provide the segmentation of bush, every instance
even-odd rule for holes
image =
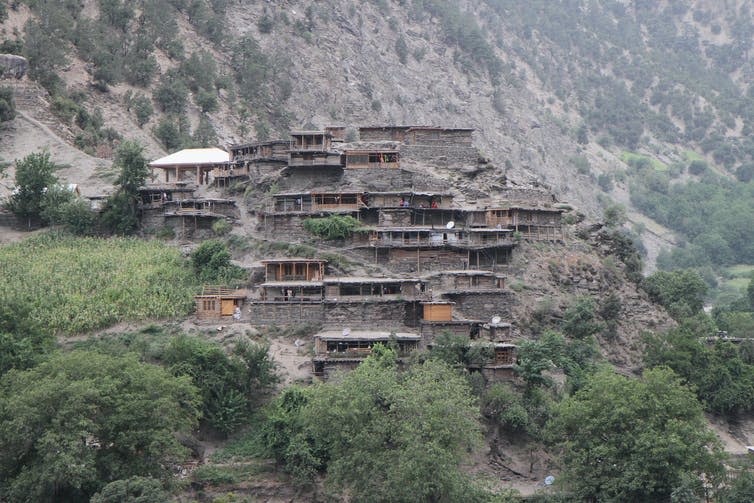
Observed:
[[[529,428],[530,422],[528,412],[523,404],[522,398],[507,386],[498,383],[492,385],[484,394],[482,400],[482,409],[485,415],[494,420],[496,425],[502,429],[512,433],[526,433]]]
[[[0,87],[0,122],[5,122],[14,119],[16,114],[15,104],[12,87]]]
[[[155,236],[159,239],[166,240],[170,240],[174,239],[176,235],[173,227],[169,226],[164,226],[160,228],[155,232]]]
[[[598,332],[602,329],[602,325],[594,321],[594,305],[591,297],[582,297],[565,311],[562,328],[565,334],[577,339],[585,339]]]
[[[324,218],[309,218],[304,220],[303,225],[306,230],[311,233],[327,240],[345,239],[351,236],[361,225],[359,221],[351,216],[346,216],[332,215]]]
[[[132,100],[132,106],[137,120],[137,124],[141,127],[149,121],[154,112],[150,99],[143,94],[139,94]]]
[[[274,371],[274,364],[269,357],[268,347],[243,341],[236,342],[231,355],[226,354],[219,344],[197,337],[179,336],[170,340],[163,357],[174,375],[186,375],[190,377],[202,396],[203,419],[213,428],[226,435],[236,430],[250,415],[254,406],[259,403],[260,398],[277,380]]]
[[[709,168],[707,162],[702,160],[694,160],[689,164],[688,168],[688,172],[693,175],[700,175],[706,172]]]
[[[170,500],[170,496],[164,489],[160,481],[150,477],[139,477],[137,476],[122,480],[117,480],[108,484],[99,492],[92,497],[89,503],[163,503]]]
[[[268,34],[272,32],[274,27],[274,18],[266,13],[258,20],[257,25],[258,28],[261,33]]]
[[[213,233],[217,236],[224,236],[228,234],[232,229],[232,225],[226,220],[217,220],[212,226]]]
[[[202,242],[191,254],[192,262],[197,277],[203,282],[231,282],[240,280],[243,276],[243,269],[231,263],[231,255],[227,247],[223,242],[215,239]]]

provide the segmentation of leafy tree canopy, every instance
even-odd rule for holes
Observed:
[[[704,300],[708,287],[698,272],[691,270],[679,270],[670,272],[659,271],[646,278],[642,284],[652,300],[662,305],[674,318],[678,319],[698,313],[702,309]]]
[[[47,361],[30,370],[8,372],[0,382],[0,496],[10,501],[84,501],[109,482],[136,476],[168,476],[171,463],[180,461],[186,454],[173,433],[180,431],[186,432],[197,423],[199,398],[187,377],[174,377],[159,367],[138,362],[135,356],[114,357],[85,351],[55,354]]]
[[[429,360],[402,373],[397,369],[394,351],[378,347],[375,354],[341,379],[307,389],[292,389],[283,394],[269,411],[264,443],[287,470],[305,481],[320,471],[325,472],[327,483],[346,490],[354,500],[367,502],[386,501],[404,502],[423,501],[449,502],[454,501],[477,501],[480,493],[457,467],[465,454],[480,442],[479,410],[464,378],[442,362]]]
[[[723,474],[721,446],[713,433],[707,429],[701,406],[689,389],[680,384],[674,373],[667,369],[646,370],[641,379],[626,378],[607,370],[594,374],[579,391],[556,406],[553,420],[549,425],[549,434],[562,451],[562,459],[568,483],[579,500],[664,502],[669,500],[671,492],[680,484],[685,476],[704,477],[712,483]]]

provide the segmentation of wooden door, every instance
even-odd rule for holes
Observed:
[[[221,315],[226,316],[232,316],[234,313],[234,309],[235,307],[233,299],[222,299],[221,304]]]

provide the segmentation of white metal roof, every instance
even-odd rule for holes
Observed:
[[[163,167],[181,165],[211,165],[224,163],[229,161],[229,153],[219,148],[201,148],[199,149],[184,149],[164,157],[151,162],[149,165],[153,167]]]

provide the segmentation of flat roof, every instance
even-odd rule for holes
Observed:
[[[400,151],[394,148],[392,149],[378,149],[344,149],[343,153],[347,154],[358,154],[379,153],[397,153]]]
[[[198,166],[205,165],[213,165],[227,163],[230,158],[229,154],[224,149],[214,148],[184,149],[176,152],[167,156],[160,158],[149,163],[150,167]]]
[[[496,233],[510,233],[515,232],[511,229],[503,228],[500,229],[496,228],[470,228],[466,229],[462,229],[468,232],[475,233],[489,232]]]
[[[258,286],[262,287],[277,288],[296,287],[300,286],[319,287],[323,287],[323,282],[319,281],[306,281],[303,280],[299,281],[289,281],[269,282],[263,283]]]
[[[261,261],[262,264],[287,263],[327,263],[327,260],[320,259],[300,258],[279,258],[277,259],[266,259]]]
[[[333,192],[311,191],[307,192],[292,192],[280,193],[273,195],[273,198],[286,197],[298,196],[321,195],[362,195],[366,193],[362,191],[350,192]]]
[[[196,189],[195,185],[191,187],[187,186],[177,186],[179,187],[168,185],[148,185],[137,188],[139,192],[194,192]]]
[[[324,280],[324,284],[343,283],[424,283],[424,281],[418,278],[394,278],[372,277],[340,277],[328,278]]]
[[[476,129],[472,128],[450,128],[446,127],[428,126],[413,126],[409,128],[409,131],[414,130],[427,130],[450,131],[457,131],[472,132]]]
[[[369,195],[396,195],[400,196],[405,195],[435,196],[453,196],[453,194],[449,192],[439,192],[419,191],[421,192],[413,191],[370,191],[366,193]]]
[[[343,331],[324,331],[314,335],[315,338],[327,340],[360,341],[385,340],[389,340],[392,334],[398,340],[421,341],[421,336],[415,333],[399,332],[394,333],[385,331],[352,331],[347,335],[343,335]]]
[[[290,132],[291,137],[292,136],[317,135],[320,135],[332,137],[332,135],[330,132],[322,130],[296,130]]]
[[[252,147],[265,146],[269,146],[283,144],[287,145],[289,142],[289,140],[281,139],[275,139],[277,140],[262,141],[243,143],[230,145],[229,149],[235,149]]]
[[[492,271],[482,270],[466,269],[468,270],[445,270],[434,273],[429,276],[451,275],[456,276],[493,276],[505,278],[501,276]]]

